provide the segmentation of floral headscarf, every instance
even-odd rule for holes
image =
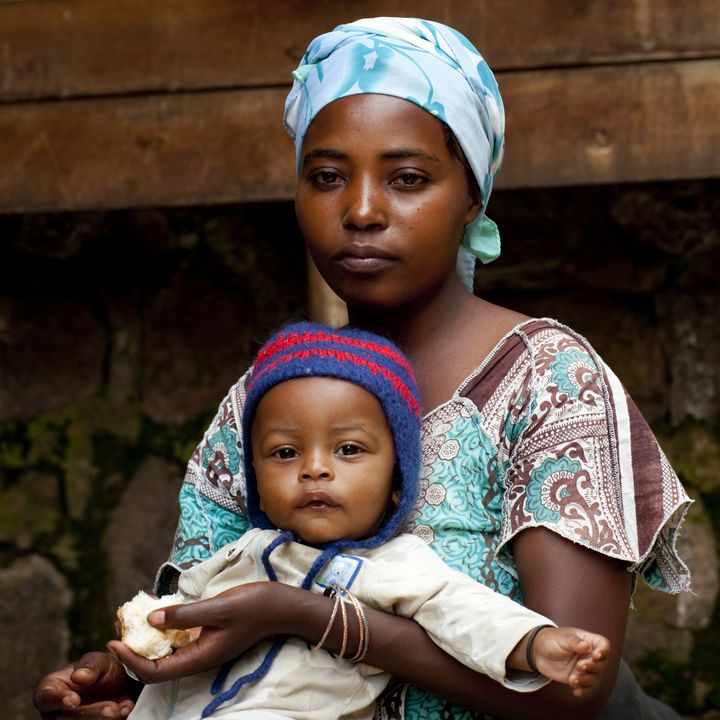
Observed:
[[[463,150],[480,188],[482,207],[478,217],[465,228],[458,265],[471,257],[470,272],[476,257],[485,263],[494,260],[500,253],[500,240],[497,226],[484,215],[494,178],[502,162],[504,146],[504,110],[497,84],[489,67],[475,47],[460,32],[440,23],[420,19],[380,17],[360,20],[342,25],[312,41],[294,74],[295,81],[285,104],[285,127],[295,141],[297,166],[299,170],[304,137],[309,125],[320,110],[334,100],[356,94],[374,93],[394,96],[413,102],[435,116],[450,127]]]

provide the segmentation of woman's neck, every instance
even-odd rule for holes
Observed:
[[[500,339],[526,316],[489,303],[469,293],[458,280],[457,285],[442,289],[428,301],[419,300],[398,308],[377,310],[349,307],[350,324],[390,337],[407,354],[413,364],[425,411],[436,407],[448,400],[460,384],[486,357]]]
[[[387,336],[399,345],[411,358],[427,346],[429,339],[441,335],[457,322],[462,323],[477,299],[463,287],[459,279],[454,278],[430,296],[423,296],[410,303],[394,308],[375,308],[349,307],[348,312],[350,324]]]

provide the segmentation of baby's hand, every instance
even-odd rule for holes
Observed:
[[[541,674],[552,680],[570,685],[575,696],[581,697],[589,693],[592,687],[597,681],[610,652],[610,642],[604,636],[581,629],[568,627],[548,627],[539,631],[535,637],[530,651],[536,667]]]

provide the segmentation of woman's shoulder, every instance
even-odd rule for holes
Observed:
[[[552,318],[535,318],[525,319],[511,328],[497,343],[482,361],[459,386],[456,395],[469,398],[480,408],[490,396],[497,393],[502,387],[511,388],[522,376],[547,370],[559,353],[573,349],[584,353],[591,358],[593,363],[598,363],[597,355],[589,342],[578,332]]]

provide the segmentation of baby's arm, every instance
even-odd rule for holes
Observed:
[[[540,626],[525,635],[508,657],[506,663],[508,669],[523,670],[534,670],[551,680],[572,686],[575,697],[581,697],[587,694],[598,679],[610,650],[610,641],[601,635],[576,628],[566,627]]]

